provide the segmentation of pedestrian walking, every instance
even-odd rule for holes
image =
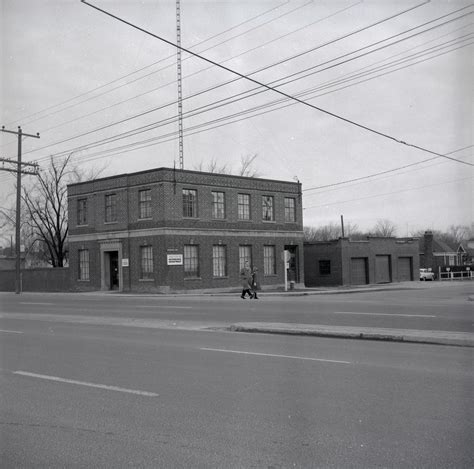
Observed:
[[[258,299],[257,292],[258,289],[260,288],[258,280],[258,268],[254,266],[251,273],[251,291],[252,295],[251,298],[256,299]]]
[[[246,294],[248,294],[250,298],[252,298],[252,294],[250,288],[252,278],[252,274],[248,261],[246,261],[243,268],[241,270],[240,274],[241,278],[242,288],[241,298],[244,299],[246,298]]]

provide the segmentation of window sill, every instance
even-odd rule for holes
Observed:
[[[262,220],[262,224],[263,223],[275,224],[277,222],[274,220]]]
[[[141,278],[137,280],[139,280],[139,282],[153,282],[156,280],[153,278]]]
[[[87,279],[77,279],[78,282],[90,282],[90,279],[85,280]]]
[[[213,276],[213,279],[218,280],[223,279],[227,279],[230,277],[226,276]]]
[[[90,225],[88,224],[76,224],[76,228],[88,227]]]
[[[186,277],[185,276],[184,281],[186,281],[201,280],[203,279],[200,277]]]
[[[116,221],[111,221],[109,222],[104,222],[104,225],[111,225],[119,223]]]
[[[151,217],[147,217],[145,218],[138,218],[137,221],[149,221],[154,219]]]

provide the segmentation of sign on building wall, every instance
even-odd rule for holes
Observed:
[[[127,258],[122,258],[122,267],[129,267],[129,259]]]
[[[167,254],[167,265],[183,265],[183,255],[181,254]]]

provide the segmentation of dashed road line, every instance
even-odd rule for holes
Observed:
[[[151,308],[160,310],[165,309],[192,309],[192,307],[190,306],[184,306],[156,305],[138,305],[137,308]]]
[[[21,302],[18,304],[27,305],[45,305],[50,306],[54,305],[54,303],[40,302]]]
[[[138,395],[150,397],[158,397],[159,395],[155,393],[112,386],[101,384],[80,381],[68,379],[52,376],[39,374],[23,371],[14,371],[13,374],[30,377],[52,381],[64,383],[73,384],[90,387],[133,394]]]
[[[259,356],[272,357],[304,360],[335,363],[346,364],[350,364],[353,362],[346,361],[316,358],[310,357],[295,356],[276,354],[261,353],[255,352],[240,351],[234,350],[224,349],[204,348],[200,348],[200,350],[209,351],[222,352],[239,354]]]
[[[432,315],[411,314],[393,313],[381,313],[359,312],[333,312],[333,314],[337,314],[358,315],[364,315],[385,316],[389,316],[408,317],[429,318],[435,318],[438,316]]]
[[[23,332],[21,331],[5,330],[0,330],[0,333],[8,333],[23,334]]]

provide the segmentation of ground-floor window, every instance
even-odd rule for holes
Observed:
[[[140,246],[140,258],[141,262],[140,279],[149,279],[153,278],[153,250],[152,246]]]
[[[276,273],[276,263],[275,250],[275,246],[271,245],[267,245],[266,247],[265,245],[263,250],[264,256],[264,275],[275,275]]]
[[[78,271],[79,280],[89,280],[89,250],[85,249],[81,249],[80,251],[79,249],[79,273]]]
[[[199,277],[199,249],[197,245],[184,245],[184,275],[186,278],[193,277]]]
[[[319,271],[320,275],[330,275],[331,273],[331,265],[330,260],[319,260]]]
[[[227,275],[226,256],[226,246],[220,245],[213,245],[213,277],[224,277]]]
[[[243,269],[245,266],[246,261],[251,268],[252,265],[252,251],[251,246],[245,245],[240,245],[239,248],[239,270]]]

